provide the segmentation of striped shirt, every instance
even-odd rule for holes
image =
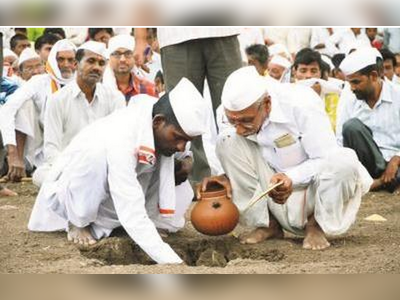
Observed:
[[[372,130],[374,139],[387,162],[395,155],[400,155],[400,87],[387,82],[383,82],[382,90],[379,99],[372,110],[364,100],[357,100],[356,96],[349,90],[344,91],[339,102],[337,125],[337,137],[339,144],[343,144],[342,128],[343,124],[348,120],[352,118],[357,118]]]

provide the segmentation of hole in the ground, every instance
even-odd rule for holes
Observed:
[[[214,238],[209,238],[201,237],[191,238],[175,236],[171,236],[165,239],[165,240],[189,266],[225,267],[230,260],[241,259],[264,260],[270,262],[277,262],[284,259],[284,254],[278,250],[269,248],[266,244],[248,245],[241,245],[236,238],[229,236]],[[150,265],[154,263],[129,237],[112,237],[99,241],[96,245],[88,247],[82,247],[79,249],[82,255],[88,258],[101,260],[108,265],[120,265],[139,264]]]

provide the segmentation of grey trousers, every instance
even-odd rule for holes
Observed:
[[[373,179],[379,178],[384,172],[388,163],[384,158],[378,146],[374,140],[372,130],[356,118],[352,118],[344,123],[342,132],[343,136],[343,146],[353,149],[356,153],[360,161],[365,167]],[[385,186],[385,189],[392,193],[400,184],[400,168],[397,173],[396,178],[392,183]]]
[[[231,36],[229,37],[207,38],[191,40],[178,44],[167,46],[161,49],[161,58],[167,92],[171,90],[179,81],[183,77],[188,78],[196,87],[200,93],[203,93],[205,78],[207,80],[210,90],[214,115],[217,108],[221,102],[222,89],[227,78],[231,73],[242,66],[240,50],[237,36]],[[202,139],[198,138],[193,141],[191,150],[194,157],[194,166],[191,178],[192,183],[200,182],[205,177],[210,175],[211,171],[204,150]]]

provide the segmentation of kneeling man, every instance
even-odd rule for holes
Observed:
[[[33,231],[50,231],[67,229],[69,240],[85,244],[92,244],[98,239],[109,236],[113,229],[122,225],[134,241],[157,263],[181,263],[182,261],[169,245],[163,242],[154,225],[162,217],[174,224],[176,218],[182,217],[190,203],[191,198],[183,200],[175,193],[174,152],[184,152],[187,142],[204,133],[207,109],[201,96],[191,82],[184,77],[173,90],[157,101],[146,95],[141,95],[127,107],[89,125],[78,134],[56,160],[39,192],[29,223],[28,228]]]
[[[245,67],[232,73],[228,78],[223,89],[222,102],[227,119],[232,126],[220,133],[217,143],[217,154],[225,171],[224,175],[204,179],[202,186],[203,191],[209,182],[217,182],[225,186],[241,213],[241,224],[256,228],[249,233],[240,236],[240,241],[245,244],[259,243],[269,238],[283,237],[283,229],[298,235],[305,235],[303,247],[307,249],[320,250],[330,246],[325,235],[338,235],[346,232],[355,220],[362,196],[369,190],[373,180],[358,160],[353,150],[341,148],[337,145],[326,113],[317,106],[308,104],[301,92],[283,94],[279,96],[271,91],[253,67]],[[247,210],[248,204],[271,185],[278,182],[284,182],[266,197]]]

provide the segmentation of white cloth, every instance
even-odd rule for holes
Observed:
[[[341,69],[346,76],[353,74],[359,71],[368,66],[377,64],[377,58],[383,58],[379,51],[375,48],[370,47],[368,48],[360,48],[346,56],[341,63],[339,68]]]
[[[88,126],[79,133],[61,155],[55,164],[40,191],[31,216],[28,228],[34,231],[51,231],[65,229],[68,221],[78,226],[86,226],[91,224],[93,234],[97,238],[109,235],[115,227],[122,225],[134,241],[153,259],[159,263],[180,263],[181,259],[176,254],[167,244],[163,242],[157,232],[154,224],[148,216],[145,206],[154,206],[154,196],[158,199],[170,197],[175,191],[174,187],[163,186],[160,176],[161,170],[160,162],[162,157],[154,157],[148,161],[143,155],[142,146],[143,140],[153,139],[152,114],[153,98],[146,95],[139,95],[145,101],[135,101],[126,108],[117,111],[111,115]],[[169,176],[173,178],[173,168]],[[178,203],[182,202],[177,198]]]
[[[93,41],[88,41],[83,44],[79,46],[78,50],[81,49],[87,50],[99,55],[105,58],[109,57],[108,56],[106,45],[104,43]]]
[[[222,104],[224,108],[233,111],[240,111],[245,109],[249,107],[257,101],[262,95],[266,93],[266,84],[264,78],[257,72],[256,68],[252,66],[248,66],[239,69],[231,73],[228,77],[223,88],[221,99]]]
[[[207,131],[207,108],[203,98],[195,86],[187,78],[183,77],[179,82],[169,93],[169,98],[172,109],[176,118],[182,129],[188,136],[193,137],[199,136],[203,134]]]
[[[168,28],[164,27],[160,27],[157,34],[160,47],[161,48],[171,45],[177,44],[191,40],[197,39],[208,38],[212,38],[232,36],[240,34],[240,28],[208,27],[170,27]]]
[[[333,35],[332,35],[326,40],[326,44],[327,48],[332,49],[338,48],[340,53],[348,54],[350,50],[362,47],[371,47],[370,41],[365,33],[363,32],[356,36],[350,28],[339,30],[335,31]]]
[[[268,227],[270,213],[274,216],[283,228],[295,234],[303,235],[305,226],[310,215],[314,214],[316,220],[326,234],[331,235],[339,235],[345,233],[354,222],[361,202],[361,196],[369,190],[372,180],[368,173],[358,160],[353,150],[336,147],[322,159],[312,180],[305,186],[295,188],[292,194],[284,205],[277,204],[268,196],[246,211],[244,211],[249,203],[267,189],[270,179],[274,172],[269,166],[268,161],[262,154],[258,143],[246,138],[238,136],[233,132],[226,131],[219,136],[217,147],[217,152],[226,173],[230,179],[233,188],[232,193],[234,202],[238,207],[241,214],[240,219],[242,225],[254,227]]]
[[[110,39],[108,43],[108,55],[110,55],[118,49],[121,48],[125,48],[123,49],[134,51],[135,45],[135,41],[133,37],[129,35],[121,34],[122,35],[117,35],[111,38]]]
[[[243,63],[248,61],[246,53],[246,48],[252,45],[256,44],[260,44],[264,45],[264,41],[262,29],[260,28],[249,27],[245,27],[240,29],[240,33],[238,37],[242,59]]]
[[[351,118],[358,118],[364,124],[372,130],[374,139],[386,161],[389,161],[394,155],[400,155],[400,98],[400,87],[383,81],[382,90],[378,100],[373,109],[370,108],[364,100],[358,100],[348,87],[342,94],[339,103],[337,118],[337,124],[336,133],[339,144],[343,144],[342,128],[344,123]]]
[[[284,57],[280,55],[273,55],[269,63],[270,64],[275,64],[284,67],[285,69],[289,69],[291,66],[291,64],[289,60]]]
[[[27,47],[29,48],[26,48],[22,51],[18,60],[18,66],[20,66],[26,61],[33,59],[40,59],[40,57],[36,52],[36,51],[31,48]]]
[[[58,52],[63,51],[72,51],[76,52],[76,47],[73,43],[66,39],[64,39],[56,42],[53,46],[49,54],[46,69],[47,73],[60,85],[64,85],[70,82],[74,79],[74,75],[69,78],[63,78],[59,69],[57,60],[57,56]]]
[[[312,31],[310,43],[311,48],[313,48],[318,45],[320,44],[324,44],[325,46],[324,48],[316,50],[318,51],[322,54],[325,54],[331,57],[337,53],[339,52],[339,50],[334,44],[330,43],[327,44],[326,42],[329,38],[331,36],[327,28],[313,28]]]
[[[85,95],[79,87],[75,80],[52,96],[48,101],[46,111],[44,123],[44,154],[46,163],[51,164],[61,151],[66,148],[76,134],[88,125],[99,119],[108,115],[119,108],[125,107],[125,100],[121,93],[99,83],[96,86],[93,100],[89,103]]]
[[[39,123],[41,128],[43,128],[44,112],[47,100],[51,95],[51,77],[47,74],[43,74],[34,76],[14,93],[9,98],[6,104],[3,105],[0,110],[0,128],[2,132],[4,145],[16,145],[15,130],[18,129],[15,124],[16,122],[15,118],[18,111],[27,100],[32,100],[39,115]],[[23,131],[24,133],[28,133]]]

